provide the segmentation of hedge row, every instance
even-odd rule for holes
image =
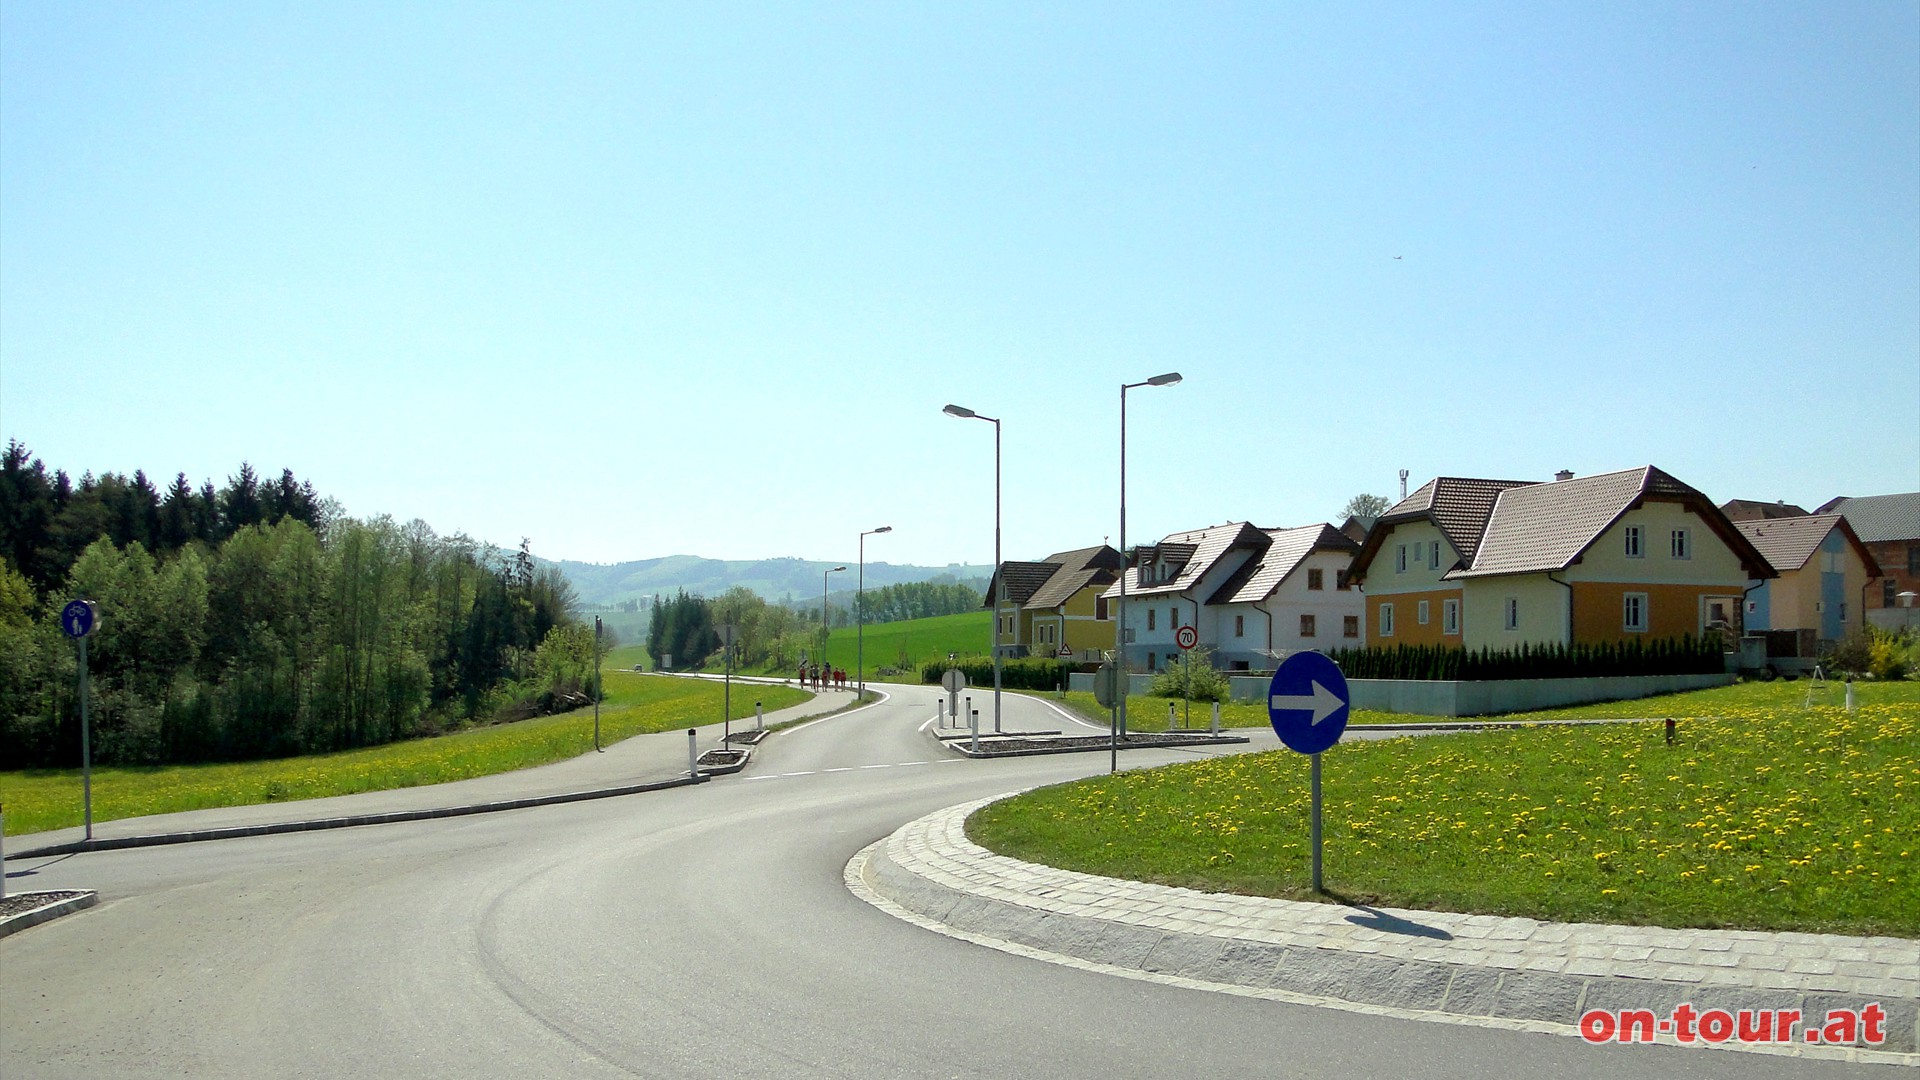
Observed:
[[[1050,691],[1058,689],[1066,683],[1068,674],[1077,668],[1067,661],[1048,658],[1024,658],[1002,661],[1002,688]],[[944,660],[924,663],[922,673],[923,683],[938,684],[948,668],[958,668],[965,676],[970,687],[991,687],[993,683],[993,664],[991,659],[961,659],[950,663]]]
[[[1436,646],[1399,646],[1333,650],[1329,654],[1347,678],[1464,681],[1720,673],[1725,670],[1723,645],[1718,637],[1676,637],[1647,642],[1606,643],[1591,645],[1523,645],[1516,649],[1497,650]]]

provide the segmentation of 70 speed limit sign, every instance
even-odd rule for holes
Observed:
[[[1175,631],[1175,643],[1182,650],[1190,650],[1196,647],[1198,643],[1198,637],[1197,628],[1190,626],[1181,626]]]

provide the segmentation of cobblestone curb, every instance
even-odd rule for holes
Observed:
[[[1064,871],[998,856],[965,839],[964,819],[990,799],[952,807],[912,822],[863,851],[847,868],[848,887],[883,910],[943,933],[1019,954],[1152,981],[1414,1019],[1576,1035],[1578,1018],[1588,1009],[1649,1009],[1663,1016],[1683,1001],[1697,1009],[1798,1009],[1810,1017],[1878,1001],[1887,1013],[1888,1037],[1882,1048],[1724,1042],[1719,1048],[1817,1058],[1920,1065],[1920,942],[1891,938],[1551,923],[1518,918],[1367,908],[1207,893]]]

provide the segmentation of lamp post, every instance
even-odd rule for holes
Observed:
[[[957,418],[974,418],[993,423],[995,431],[995,534],[994,571],[996,578],[1002,566],[1001,541],[1001,423],[999,419],[985,416],[965,407],[949,404],[942,411]],[[994,680],[993,714],[995,733],[1001,732],[1002,659],[999,643],[999,594],[996,594],[992,649]],[[1006,585],[1003,580],[1000,587],[1003,594]]]
[[[864,622],[864,536],[891,532],[892,526],[882,526],[872,530],[861,532],[859,538],[859,568],[857,578],[856,605],[857,635],[857,673],[856,677],[857,691],[856,701],[864,701],[864,667],[863,644]]]
[[[819,657],[816,660],[816,668],[825,663],[827,644],[830,633],[830,626],[827,583],[829,575],[834,572],[843,572],[847,567],[841,565],[823,571],[822,637]]]
[[[1117,704],[1116,722],[1111,732],[1112,761],[1110,771],[1117,770],[1117,748],[1119,736],[1126,731],[1126,704],[1130,670],[1126,649],[1126,618],[1127,572],[1131,560],[1126,541],[1126,396],[1129,389],[1145,386],[1167,386],[1179,383],[1183,378],[1178,372],[1172,372],[1153,377],[1141,382],[1123,384],[1120,391],[1120,474],[1119,525],[1120,547],[1123,559],[1117,616],[1120,688],[1116,694]]]

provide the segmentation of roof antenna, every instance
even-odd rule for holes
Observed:
[[[1403,468],[1399,470],[1400,497],[1401,501],[1407,498],[1407,483],[1409,475],[1409,470]]]

